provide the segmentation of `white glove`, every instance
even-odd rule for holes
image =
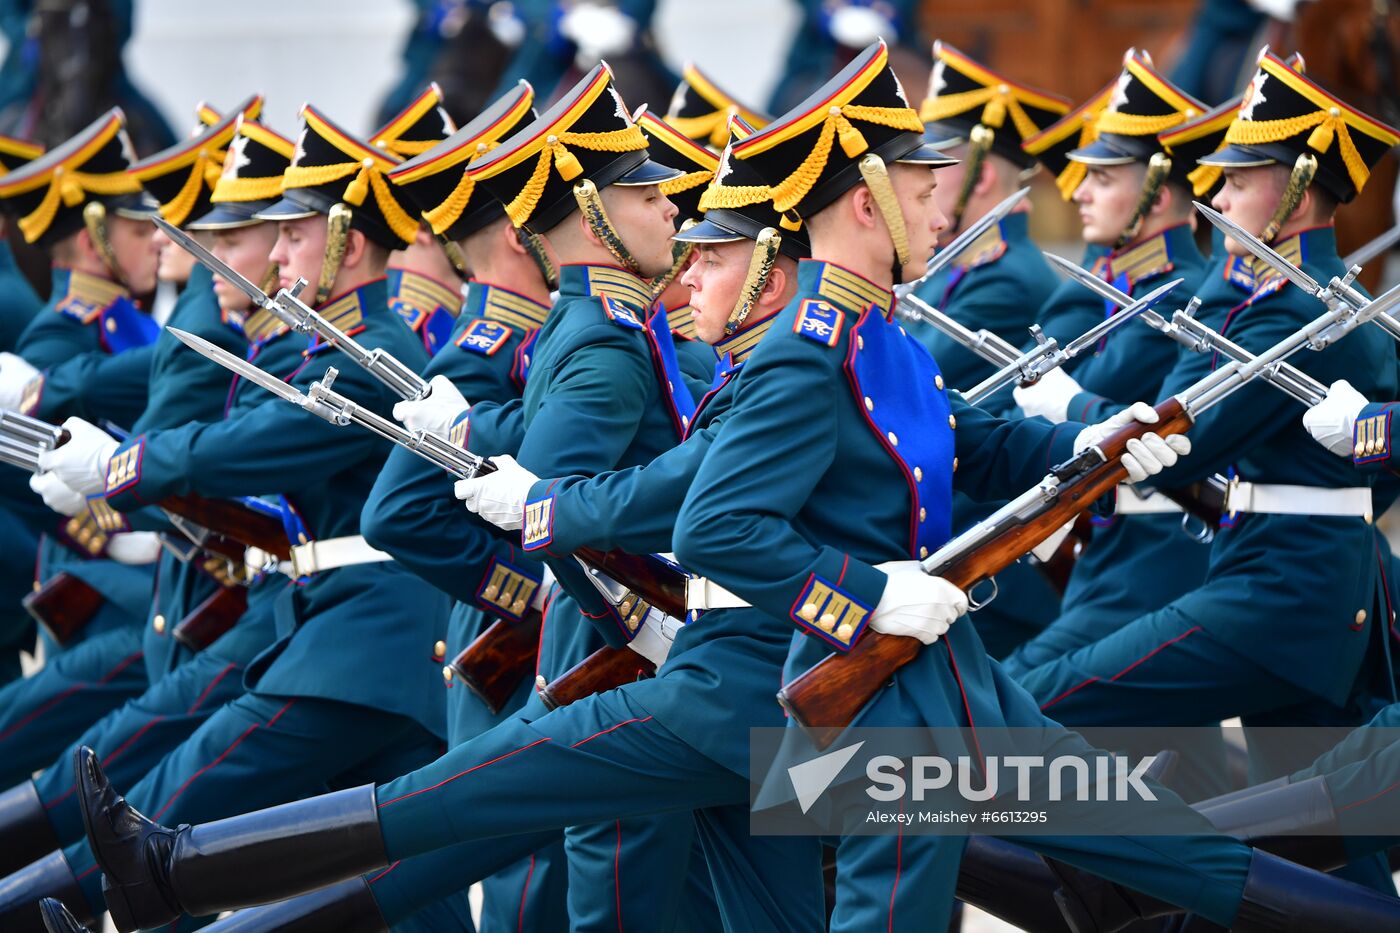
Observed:
[[[39,371],[20,356],[9,352],[0,352],[0,408],[9,409],[18,409],[25,388],[33,379],[39,375]]]
[[[1296,11],[1300,0],[1247,0],[1248,5],[1269,17],[1284,22],[1293,22],[1296,16]]]
[[[1350,456],[1353,450],[1355,420],[1368,400],[1345,380],[1337,380],[1330,387],[1324,400],[1306,411],[1303,416],[1303,424],[1313,439],[1335,455]]]
[[[552,570],[548,565],[544,565],[543,570],[544,572],[540,584],[536,589],[535,594],[531,601],[531,608],[542,612],[556,578]]]
[[[87,497],[71,488],[52,472],[40,472],[30,476],[29,487],[42,498],[46,506],[59,514],[69,517],[74,517],[87,511]]]
[[[1084,390],[1078,382],[1058,367],[1044,374],[1038,381],[1029,386],[1018,386],[1013,389],[1013,398],[1027,417],[1043,416],[1053,423],[1061,423],[1067,420],[1067,409],[1074,396]]]
[[[1180,457],[1189,453],[1191,447],[1189,439],[1183,435],[1171,435],[1165,438],[1155,433],[1148,433],[1137,439],[1130,440],[1120,460],[1127,472],[1129,482],[1137,483],[1175,464]],[[1103,441],[1134,421],[1150,424],[1159,421],[1156,411],[1145,402],[1138,402],[1100,423],[1084,428],[1075,440],[1074,451],[1078,453]]]
[[[463,502],[467,508],[503,530],[520,530],[523,525],[525,503],[530,489],[538,480],[537,476],[517,463],[511,456],[504,455],[491,459],[497,470],[488,474],[458,481],[454,484],[454,495]]]
[[[888,575],[884,592],[870,619],[869,628],[887,634],[914,637],[926,645],[933,644],[945,633],[956,619],[967,612],[969,600],[964,592],[946,579],[924,573],[919,562],[910,560],[881,563],[875,567]]]
[[[587,64],[591,67],[598,59],[624,51],[631,46],[637,27],[637,22],[613,6],[593,3],[581,3],[570,8],[559,20],[559,32],[574,42],[578,48],[579,65]]]
[[[119,445],[118,441],[103,430],[80,418],[70,417],[61,425],[71,436],[62,446],[38,455],[38,463],[41,470],[50,471],[77,493],[89,495],[104,491],[109,461]]]
[[[409,431],[422,431],[446,437],[452,425],[460,414],[470,408],[470,404],[446,376],[438,374],[429,381],[430,392],[424,399],[413,401],[407,400],[396,403],[392,411],[393,417],[401,422]]]
[[[838,43],[848,48],[861,49],[882,36],[889,44],[897,43],[898,35],[890,20],[873,9],[863,6],[847,5],[836,10],[829,20],[829,33]]]
[[[114,534],[110,537],[107,546],[106,555],[118,563],[126,565],[145,565],[153,563],[158,559],[161,551],[161,544],[159,535],[153,532],[137,531]]]

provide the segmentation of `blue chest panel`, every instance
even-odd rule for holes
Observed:
[[[855,326],[845,370],[867,425],[903,473],[913,500],[910,522],[909,555],[919,555],[921,546],[933,551],[947,541],[951,533],[952,513],[952,478],[940,471],[924,471],[918,464],[952,464],[955,451],[951,409],[937,364],[925,348],[877,313],[866,311]]]
[[[148,315],[140,311],[128,298],[120,297],[102,311],[100,317],[100,331],[103,344],[114,355],[135,347],[147,346],[155,342],[160,332],[160,326]]]
[[[647,323],[647,335],[653,358],[662,379],[663,394],[677,431],[678,438],[684,436],[694,418],[697,404],[681,372],[675,345],[675,339],[670,329],[667,313],[663,307],[651,315]]]

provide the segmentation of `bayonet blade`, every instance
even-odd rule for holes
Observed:
[[[1071,260],[1047,251],[1041,251],[1049,263],[1068,277],[1083,285],[1105,299],[1123,308],[1132,303],[1133,299],[1110,283],[1106,282]]]
[[[165,235],[192,255],[203,265],[248,296],[258,307],[266,309],[272,305],[272,299],[255,284],[244,277],[214,255],[185,231],[166,221],[157,214],[151,217]]]
[[[281,380],[197,335],[167,325],[166,330],[187,346],[213,362],[293,404],[304,405],[308,400],[304,394]]]
[[[1101,337],[1132,318],[1150,309],[1162,298],[1181,284],[1185,279],[1179,278],[1165,283],[1138,299],[1134,299],[1119,292],[1125,300],[1117,313],[1107,317],[1101,322],[1065,345],[1064,352],[1072,358],[1089,346],[1096,345]]]
[[[1219,212],[1199,201],[1194,205],[1209,221],[1224,233],[1246,247],[1249,251],[1311,295],[1316,296],[1324,289],[1319,283],[1258,238]]]
[[[927,279],[948,265],[991,227],[1001,221],[1025,199],[1031,189],[1027,186],[1010,195],[963,231],[945,247],[939,251],[929,263],[923,279]]]
[[[1358,265],[1362,266],[1378,256],[1386,252],[1400,240],[1400,224],[1398,224],[1342,259],[1343,263],[1348,269]]]

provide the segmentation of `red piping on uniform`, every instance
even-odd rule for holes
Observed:
[[[290,700],[264,724],[255,723],[247,729],[217,757],[208,764],[197,771],[180,786],[157,812],[153,815],[152,819],[158,821],[179,796],[198,778],[221,762],[230,753],[250,734],[258,728],[273,725],[296,701]]]
[[[108,766],[142,736],[148,730],[166,717],[162,716],[156,716],[146,723],[138,730],[129,737],[114,751],[102,760],[101,764],[104,769]],[[44,804],[44,809],[48,810],[58,805],[76,792],[76,781],[64,794],[50,802]]]
[[[1400,782],[1396,782],[1383,790],[1369,797],[1338,807],[1338,811],[1346,810],[1373,801],[1382,796],[1391,792],[1400,786]]]
[[[943,642],[948,654],[951,668],[953,672],[963,699],[964,707],[979,762],[984,771],[985,764],[980,746],[980,740],[977,735],[968,698],[951,645],[945,638]]]
[[[893,933],[894,927],[896,897],[902,870],[902,844],[903,836],[901,823],[897,833],[896,856],[896,866],[889,904],[887,928],[888,933]],[[900,805],[901,815],[904,811],[904,802],[901,797]]]
[[[123,659],[94,684],[77,684],[67,689],[44,704],[0,734],[0,742],[7,739],[45,713],[52,709],[68,697],[89,687],[101,685],[109,682],[128,666],[143,657],[143,652],[139,651]]]
[[[367,880],[366,884],[373,884],[384,877],[391,872],[401,864],[401,860],[396,860],[380,872]]]
[[[191,714],[197,711],[199,708],[208,697],[210,693],[222,680],[229,672],[237,666],[235,663],[229,663],[214,677],[192,706],[187,710],[187,714]]]
[[[1149,659],[1157,653],[1175,643],[1201,630],[1203,626],[1197,625],[1159,645],[1151,651],[1109,678],[1109,682],[1113,682]],[[1102,679],[1096,676],[1090,678],[1071,688],[1040,707],[1043,711],[1083,687]]]
[[[381,809],[391,804],[441,787],[467,774],[515,755],[520,752],[536,746],[542,743],[550,741],[550,737],[542,737],[534,742],[467,769],[443,780],[434,785],[411,792],[378,804],[377,809]]]
[[[618,933],[624,933],[622,919],[620,883],[620,853],[622,836],[620,820],[616,820],[616,844],[614,862],[615,896],[615,907],[617,919]]]
[[[517,933],[524,933],[525,928],[524,923],[528,894],[535,866],[536,857],[534,853],[530,855],[530,864],[522,891],[518,914]]]
[[[626,725],[636,723],[644,723],[652,720],[653,716],[649,715],[643,718],[634,718],[620,722],[609,728],[596,733],[571,745],[570,748],[576,748],[594,739],[612,732]]]

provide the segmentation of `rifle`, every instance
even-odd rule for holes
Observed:
[[[244,546],[258,547],[281,560],[290,559],[290,547],[280,518],[268,511],[262,511],[250,500],[208,499],[193,495],[174,495],[161,500],[157,505],[172,516],[172,521],[200,545],[221,556],[242,562]],[[69,440],[69,433],[59,426],[12,411],[0,411],[0,460],[34,473],[39,472],[38,459],[40,454],[61,446]]]
[[[218,588],[185,616],[173,629],[172,636],[176,641],[193,652],[199,653],[232,628],[247,609],[247,588],[234,584]]]
[[[519,684],[536,665],[538,643],[543,620],[539,610],[530,610],[518,624],[498,618],[451,661],[449,667],[454,676],[476,695],[494,713],[500,713]]]
[[[896,286],[901,297],[917,288],[925,280],[941,271],[993,226],[997,224],[1014,210],[1027,196],[1031,189],[1027,187],[1018,190],[1005,198],[976,221],[965,228],[951,241],[930,259],[922,276],[914,281]]]
[[[92,621],[104,602],[103,595],[82,579],[65,571],[59,571],[33,591],[23,597],[22,606],[59,646],[67,646],[76,635]]]
[[[922,565],[925,572],[944,577],[965,591],[995,574],[1127,477],[1120,460],[1128,441],[1150,432],[1166,435],[1188,431],[1195,418],[1289,355],[1305,347],[1321,349],[1368,321],[1400,304],[1399,285],[1359,310],[1339,301],[1325,313],[1245,364],[1233,360],[1157,406],[1158,422],[1129,424],[1095,447],[1085,449],[1056,467],[1039,483],[929,556]],[[914,659],[923,645],[915,639],[867,630],[846,654],[832,654],[783,687],[777,697],[792,717],[808,731],[818,748],[827,748],[900,668]]]
[[[459,448],[437,435],[422,431],[412,432],[343,396],[331,387],[339,372],[331,366],[320,380],[311,385],[306,394],[200,337],[169,326],[170,334],[207,358],[289,402],[335,425],[355,424],[409,450],[457,478],[466,479],[495,470],[490,460]],[[655,555],[631,555],[616,551],[602,552],[586,547],[573,554],[596,583],[605,576],[635,594],[632,605],[639,599],[681,619],[685,616],[685,573]],[[599,653],[625,649],[601,649]]]
[[[541,677],[537,681],[537,690],[546,707],[551,710],[578,700],[655,674],[655,664],[636,652],[625,648],[604,647],[596,651],[548,684]]]

